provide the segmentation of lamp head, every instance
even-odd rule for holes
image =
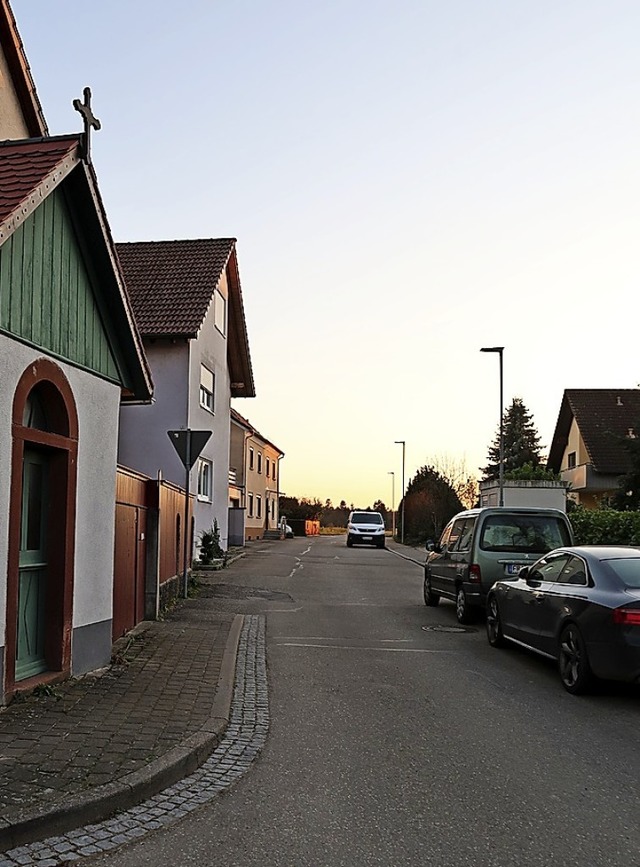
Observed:
[[[483,347],[479,350],[482,352],[502,353],[504,349],[504,347]]]

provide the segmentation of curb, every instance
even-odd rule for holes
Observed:
[[[5,817],[0,817],[0,852],[28,843],[36,842],[51,836],[64,833],[87,824],[105,820],[115,813],[135,806],[192,773],[211,755],[224,733],[229,722],[239,641],[244,619],[244,615],[235,615],[225,647],[218,682],[209,718],[202,729],[145,767],[126,775],[120,779],[88,791],[75,794],[59,801],[49,810],[40,806],[23,812],[20,820],[14,822]]]

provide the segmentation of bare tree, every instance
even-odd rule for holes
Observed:
[[[468,509],[477,505],[479,497],[478,478],[468,470],[465,457],[460,459],[444,454],[431,459],[429,463],[449,484],[455,492],[463,506]]]

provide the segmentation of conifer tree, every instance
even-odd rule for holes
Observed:
[[[511,405],[504,411],[503,424],[504,473],[516,470],[529,463],[534,468],[541,466],[540,445],[540,438],[533,422],[532,416],[520,398],[514,398]],[[500,445],[499,429],[488,453],[489,464],[482,470],[484,480],[498,479],[499,475]]]

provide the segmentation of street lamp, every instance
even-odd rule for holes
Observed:
[[[402,496],[401,519],[401,543],[404,544],[405,516],[405,455],[406,441],[394,441],[395,444],[402,444]]]
[[[395,474],[393,470],[388,472],[392,477],[392,539],[395,539],[395,495],[394,491],[395,487]]]
[[[504,347],[484,347],[479,350],[482,352],[495,353],[499,354],[500,399],[500,408],[499,445],[499,506],[504,506],[504,443],[503,400],[503,355]]]

